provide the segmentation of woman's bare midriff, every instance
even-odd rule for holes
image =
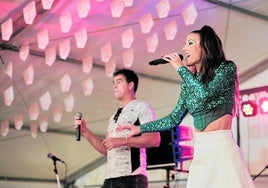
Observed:
[[[233,119],[232,115],[228,114],[225,115],[210,123],[202,132],[216,131],[221,130],[227,130],[231,129],[232,123],[232,117]],[[196,129],[195,130],[195,131],[200,132],[200,130]]]

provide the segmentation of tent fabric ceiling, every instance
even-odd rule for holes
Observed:
[[[181,52],[185,37],[190,31],[201,28],[205,24],[212,26],[222,39],[226,55],[237,64],[241,81],[244,82],[251,77],[267,69],[268,65],[268,56],[267,49],[268,39],[267,35],[268,27],[268,1],[262,0],[237,0],[233,1],[195,0],[191,1],[183,0],[150,0],[146,1],[134,0],[132,6],[124,8],[120,17],[113,17],[111,11],[111,4],[120,4],[124,1],[98,0],[90,0],[90,11],[85,18],[79,18],[77,8],[79,1],[55,0],[50,10],[43,9],[41,0],[1,0],[0,23],[1,25],[11,18],[13,22],[13,33],[8,41],[2,39],[2,33],[0,39],[0,52],[1,58],[0,71],[0,90],[1,96],[0,109],[1,134],[0,138],[1,160],[0,179],[41,180],[55,180],[51,161],[47,157],[47,153],[52,153],[65,160],[68,166],[67,174],[70,181],[104,161],[102,157],[84,140],[76,142],[73,127],[73,119],[77,112],[82,112],[87,119],[90,127],[97,134],[103,137],[107,124],[107,120],[117,107],[118,103],[113,97],[112,88],[111,70],[127,67],[123,62],[124,55],[133,54],[133,64],[129,67],[138,73],[141,80],[138,93],[138,97],[151,103],[159,117],[169,113],[177,99],[179,91],[179,79],[174,70],[168,65],[154,66],[149,66],[148,62],[165,54],[173,52]],[[35,2],[37,14],[32,24],[25,24],[23,16],[23,8],[31,2]],[[198,14],[194,24],[186,25],[183,17],[185,9],[191,5],[195,7]],[[160,19],[157,10],[157,6],[159,2],[170,3],[170,10],[166,17]],[[78,48],[76,43],[75,36],[82,29],[86,29],[86,42],[84,48]],[[60,21],[64,15],[71,16],[72,24],[69,31],[65,33],[61,31]],[[56,48],[56,61],[50,66],[45,63],[46,50],[50,48]],[[175,23],[178,31],[173,40],[167,40],[165,30],[169,23]],[[49,40],[45,49],[39,49],[38,36],[42,31],[47,31]],[[123,47],[121,37],[123,32],[132,31],[133,41],[129,47]],[[45,110],[40,107],[40,98],[48,91],[52,104]],[[141,28],[141,21],[147,15],[151,16],[146,27],[152,20],[153,24],[148,33],[144,33]],[[9,101],[10,105],[6,105],[3,95],[10,86],[13,90],[15,100]],[[90,72],[83,72],[83,59],[87,57],[92,57],[93,63]],[[86,80],[91,80],[94,86],[92,93],[86,95],[82,87]],[[23,115],[23,125],[20,131],[15,128],[14,117],[19,114]],[[21,59],[19,53],[23,45],[29,45],[29,55],[25,61]],[[33,83],[27,85],[24,76],[26,70],[32,71]],[[62,58],[59,45],[64,44],[68,53],[68,42],[70,43],[69,52],[66,58]],[[65,101],[70,97],[74,102],[74,107],[68,112],[65,108]],[[69,89],[63,90],[60,84],[62,79],[67,77],[70,82]],[[48,128],[45,133],[40,130],[40,122],[44,119],[48,120]],[[36,118],[30,118],[28,109],[37,104]],[[63,112],[59,122],[55,121],[55,115],[57,111]],[[3,135],[7,121],[9,131],[7,135]],[[152,49],[148,47],[150,39],[153,39],[150,45],[158,44]],[[30,132],[37,129],[37,134],[34,139]],[[60,165],[60,172],[64,172],[65,166]],[[105,53],[101,53],[105,49],[109,49]]]

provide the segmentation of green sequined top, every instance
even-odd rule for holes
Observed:
[[[187,68],[183,66],[177,69],[177,73],[181,76],[182,80],[181,85],[181,91],[180,96],[176,105],[172,112],[168,115],[158,120],[146,123],[140,126],[142,133],[147,132],[154,132],[168,130],[177,125],[179,125],[188,112],[193,116],[195,128],[201,131],[205,129],[207,125],[216,119],[225,114],[232,114],[232,109],[234,105],[235,79],[236,81],[236,65],[230,61],[222,62],[219,67],[215,71],[214,78],[207,84],[201,83],[201,78],[198,74],[194,74],[190,72]]]

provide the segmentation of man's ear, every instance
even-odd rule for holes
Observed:
[[[129,89],[134,89],[134,82],[129,82]]]

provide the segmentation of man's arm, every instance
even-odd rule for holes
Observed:
[[[140,136],[132,137],[127,137],[125,140],[124,145],[131,147],[142,148],[158,147],[160,144],[160,136],[159,132],[155,132],[153,133],[145,133]]]
[[[139,148],[143,148],[158,147],[160,144],[160,134],[157,132],[153,132],[155,133],[146,133],[140,136],[132,137],[113,138],[108,138],[104,139],[102,143],[108,150],[119,147],[124,146]]]
[[[75,119],[74,124],[74,128],[78,127],[78,125],[81,125],[81,133],[87,140],[97,151],[106,156],[107,154],[107,149],[103,144],[103,139],[99,137],[90,130],[87,126],[85,119],[79,120],[80,119]]]
[[[102,144],[104,143],[102,143],[104,139],[101,138],[94,134],[91,130],[87,129],[86,130],[85,129],[83,133],[82,131],[82,134],[87,140],[97,151],[106,156],[107,154],[107,148]]]

